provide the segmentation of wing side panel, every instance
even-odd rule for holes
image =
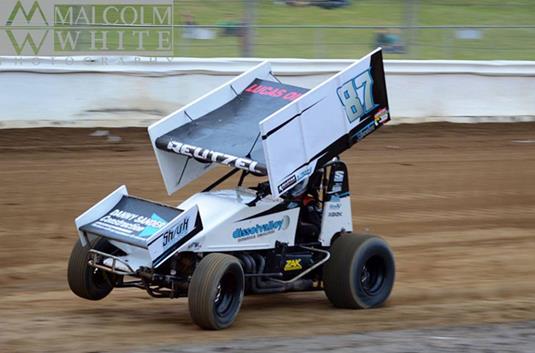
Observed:
[[[152,146],[157,159],[158,163],[165,186],[170,195],[212,168],[214,164],[201,163],[187,156],[175,154],[158,149],[156,145],[156,140],[160,137],[181,126],[207,113],[220,107],[231,100],[256,78],[267,79],[272,78],[271,73],[271,67],[269,62],[265,61],[260,64],[247,71],[225,84],[217,88],[157,122],[149,126],[148,130]]]
[[[290,104],[260,122],[263,148],[272,192],[275,197],[288,191],[298,183],[313,173],[316,168],[344,151],[390,120],[384,77],[381,48],[368,55],[313,89]]]

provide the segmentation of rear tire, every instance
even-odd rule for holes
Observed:
[[[188,290],[188,301],[190,314],[193,322],[202,328],[206,329],[215,330],[226,328],[232,325],[240,309],[244,293],[244,273],[241,265],[238,259],[233,256],[217,253],[213,253],[204,257],[198,265],[193,274]]]
[[[108,273],[102,270],[89,266],[88,261],[90,258],[89,250],[93,249],[109,253],[115,248],[106,240],[102,238],[96,238],[83,247],[79,238],[72,250],[68,266],[68,281],[71,291],[79,297],[90,300],[100,300],[107,296],[112,290],[117,279],[116,275]]]
[[[325,264],[323,277],[325,294],[335,307],[356,309],[363,308],[371,308],[381,306],[388,298],[393,287],[395,276],[395,264],[392,252],[387,244],[383,239],[373,235],[343,234],[335,241],[331,248],[331,259]]]

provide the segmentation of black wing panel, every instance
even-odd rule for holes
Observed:
[[[231,100],[217,109],[174,130],[156,139],[156,145],[159,149],[194,157],[199,160],[228,164],[235,167],[241,166],[230,163],[224,163],[226,158],[220,154],[246,159],[261,165],[265,164],[262,146],[259,136],[259,122],[307,92],[307,89],[266,80],[256,79],[241,93]]]

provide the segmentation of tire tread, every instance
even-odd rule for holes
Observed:
[[[352,288],[353,278],[352,266],[355,262],[355,259],[360,256],[361,251],[366,247],[365,243],[379,241],[391,253],[390,249],[383,239],[375,235],[350,233],[340,236],[334,243],[331,248],[331,259],[325,264],[323,277],[325,293],[330,302],[335,306],[340,308],[359,309],[369,308],[370,305],[361,300]]]
[[[95,238],[85,246],[82,245],[80,239],[75,243],[71,253],[68,265],[67,276],[69,287],[73,293],[82,298],[90,300],[100,300],[107,296],[113,288],[113,285],[106,289],[93,287],[87,271],[88,267],[89,253],[90,249],[102,250],[108,243],[105,239],[99,238]]]
[[[224,328],[230,325],[222,326],[216,319],[213,312],[213,306],[208,304],[213,300],[214,293],[213,292],[217,290],[216,286],[230,265],[237,264],[241,267],[239,260],[233,256],[220,253],[211,253],[204,257],[195,270],[192,277],[188,290],[188,304],[191,318],[193,322],[202,328],[215,330]]]

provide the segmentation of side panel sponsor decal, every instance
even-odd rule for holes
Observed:
[[[245,90],[245,92],[267,96],[276,97],[289,101],[293,101],[303,95],[303,93],[295,91],[290,91],[284,88],[279,88],[271,86],[264,84],[260,84],[254,83]]]
[[[168,223],[154,212],[150,218],[140,215],[120,210],[121,209],[114,209],[113,211],[92,224],[93,227],[109,231],[121,235],[126,235],[144,238],[150,237],[152,235]]]
[[[313,166],[306,166],[294,173],[286,179],[280,184],[278,185],[278,189],[279,193],[282,193],[301,181],[312,174],[313,170]]]
[[[291,271],[300,270],[303,268],[301,264],[302,259],[288,259],[285,264],[284,269],[284,271]]]
[[[247,158],[234,156],[219,152],[174,141],[169,141],[166,147],[167,150],[183,155],[208,162],[214,162],[245,170],[255,173],[263,174],[263,175],[267,174],[266,168],[257,162]]]
[[[199,232],[203,225],[197,223],[198,213],[198,207],[194,207],[189,209],[168,224],[159,234],[155,235],[155,239],[148,245],[150,255],[153,260],[153,265],[156,266],[167,257],[172,254],[175,250],[179,248],[180,244],[184,243],[186,237],[194,232]]]
[[[374,119],[376,126],[382,125],[383,124],[389,121],[390,118],[388,109],[384,108],[382,108],[374,115]]]
[[[238,226],[232,233],[232,237],[240,242],[257,238],[275,233],[288,228],[290,222],[290,218],[288,216],[284,216],[279,219],[270,220],[266,222],[256,223],[247,222],[247,224]]]
[[[377,126],[375,122],[376,121],[372,121],[367,124],[367,125],[357,132],[352,136],[357,142],[361,140],[365,137],[371,133],[376,130]]]

